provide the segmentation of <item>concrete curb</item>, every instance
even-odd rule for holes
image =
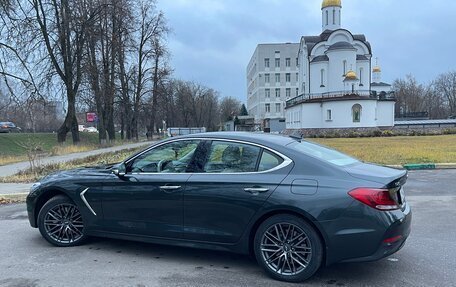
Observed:
[[[424,164],[415,164],[395,165],[387,165],[388,167],[395,168],[410,170],[426,170],[447,169],[456,169],[456,163],[426,163]]]

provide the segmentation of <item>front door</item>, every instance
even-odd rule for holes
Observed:
[[[167,238],[182,238],[183,224],[183,194],[186,187],[186,183],[190,176],[195,154],[200,140],[180,140],[166,143],[152,148],[126,163],[127,171],[126,176],[120,177],[112,175],[112,179],[104,188],[103,205],[103,215],[110,232],[124,233]]]

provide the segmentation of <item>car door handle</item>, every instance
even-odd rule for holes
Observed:
[[[160,189],[167,191],[169,191],[176,190],[181,188],[181,186],[176,186],[166,185],[164,186],[160,186]]]
[[[269,191],[269,189],[267,188],[254,187],[250,188],[244,188],[244,189],[245,192],[249,192],[253,194],[262,193]]]

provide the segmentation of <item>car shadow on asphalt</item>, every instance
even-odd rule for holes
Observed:
[[[222,275],[218,279],[226,278],[226,272],[231,272],[239,280],[244,277],[246,281],[256,280],[255,286],[260,286],[263,281],[266,287],[271,284],[274,286],[295,286],[297,285],[283,283],[275,281],[269,278],[257,264],[255,259],[251,256],[218,251],[180,247],[102,238],[90,238],[89,242],[85,245],[77,248],[87,248],[90,250],[100,252],[106,252],[120,256],[127,256],[133,263],[137,260],[144,260],[156,263],[161,261],[165,261],[169,264],[183,264],[191,266],[193,265],[196,273],[206,273],[211,272],[216,279],[218,274]],[[343,263],[321,268],[313,277],[300,286],[312,285],[327,286],[370,285],[374,285],[384,280],[394,266],[392,261],[384,259],[376,262],[364,263]],[[209,276],[204,276],[199,279],[200,281],[192,282],[196,284],[207,285]],[[182,282],[189,279],[186,277],[181,277]],[[176,278],[173,278],[173,283],[175,283]]]

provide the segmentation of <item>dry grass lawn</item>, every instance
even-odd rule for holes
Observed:
[[[444,135],[440,136],[427,136],[405,137],[360,138],[346,138],[324,139],[309,139],[312,141],[334,148],[364,161],[382,164],[389,164],[394,165],[416,163],[456,163],[456,135]]]

